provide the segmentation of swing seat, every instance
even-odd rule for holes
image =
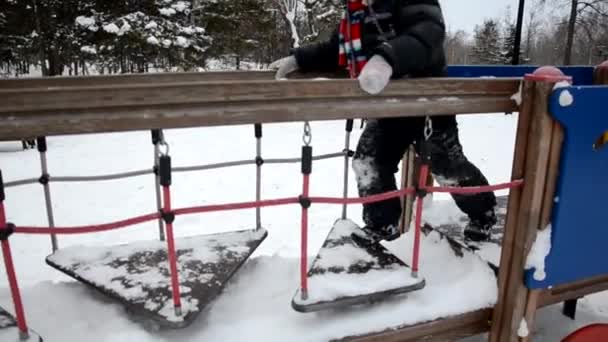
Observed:
[[[104,294],[124,304],[129,312],[157,326],[165,328],[181,328],[189,325],[206,306],[218,296],[225,285],[267,236],[266,229],[255,229],[181,238],[175,239],[182,314],[176,314],[174,308],[166,242],[160,241],[141,241],[115,246],[73,246],[58,250],[46,258],[47,264],[92,287]]]
[[[356,243],[351,236],[359,228],[350,220],[339,220],[333,226],[307,274],[308,280],[307,296],[303,298],[301,289],[297,290],[292,302],[292,307],[299,312],[311,312],[359,304],[367,304],[379,301],[392,296],[399,295],[422,289],[426,284],[423,277],[413,277],[409,266],[396,257],[380,244],[376,244],[364,247]]]
[[[28,331],[28,339],[20,339],[20,332],[17,325],[17,322],[14,316],[0,306],[0,341],[19,341],[38,342],[42,342],[43,340],[41,336],[35,332],[31,330]]]

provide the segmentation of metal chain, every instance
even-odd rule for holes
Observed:
[[[309,121],[305,121],[304,127],[304,131],[303,136],[302,138],[305,145],[308,146],[310,145],[312,138],[311,127]]]
[[[429,140],[433,133],[432,121],[430,117],[431,116],[426,116],[424,132],[424,136],[425,140]]]
[[[165,156],[169,154],[169,149],[170,149],[169,145],[166,141],[165,139],[164,132],[161,130],[159,130],[160,134],[159,133],[160,137],[159,148],[160,155]]]

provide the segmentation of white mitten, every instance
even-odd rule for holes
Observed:
[[[386,86],[388,84],[393,72],[391,65],[380,55],[374,55],[365,65],[361,73],[358,78],[361,88],[365,91],[371,94],[379,94]]]
[[[292,72],[297,70],[299,68],[295,56],[288,56],[273,62],[269,66],[270,70],[271,69],[277,70],[275,77],[277,80],[286,78],[287,75]]]

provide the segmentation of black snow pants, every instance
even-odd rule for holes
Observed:
[[[394,175],[398,171],[399,163],[408,147],[413,143],[418,154],[425,124],[425,117],[409,117],[407,118],[388,118],[369,120],[359,141],[353,162],[353,168],[355,172],[360,196],[366,196],[398,189]],[[459,140],[457,123],[455,115],[431,117],[433,133],[429,139],[429,145],[431,160],[431,172],[439,184],[445,186],[474,186],[487,185],[488,181],[479,169],[466,158]],[[389,200],[363,205],[363,221],[370,228],[382,229],[386,225],[397,225],[402,210],[400,200],[397,198]],[[482,222],[493,213],[497,201],[493,192],[471,195],[452,195],[457,206],[472,220]]]

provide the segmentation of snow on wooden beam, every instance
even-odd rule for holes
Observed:
[[[98,83],[95,77],[83,78],[89,80],[82,84],[66,86],[46,86],[31,84],[26,88],[16,80],[0,81],[0,139],[71,134],[187,127],[337,119],[460,114],[517,111],[517,105],[510,97],[518,91],[519,79],[499,79],[433,78],[394,81],[379,95],[371,96],[361,90],[357,81],[332,79],[318,80],[193,81],[175,74],[174,79],[158,82],[143,82],[132,79],[136,76],[108,76]]]

